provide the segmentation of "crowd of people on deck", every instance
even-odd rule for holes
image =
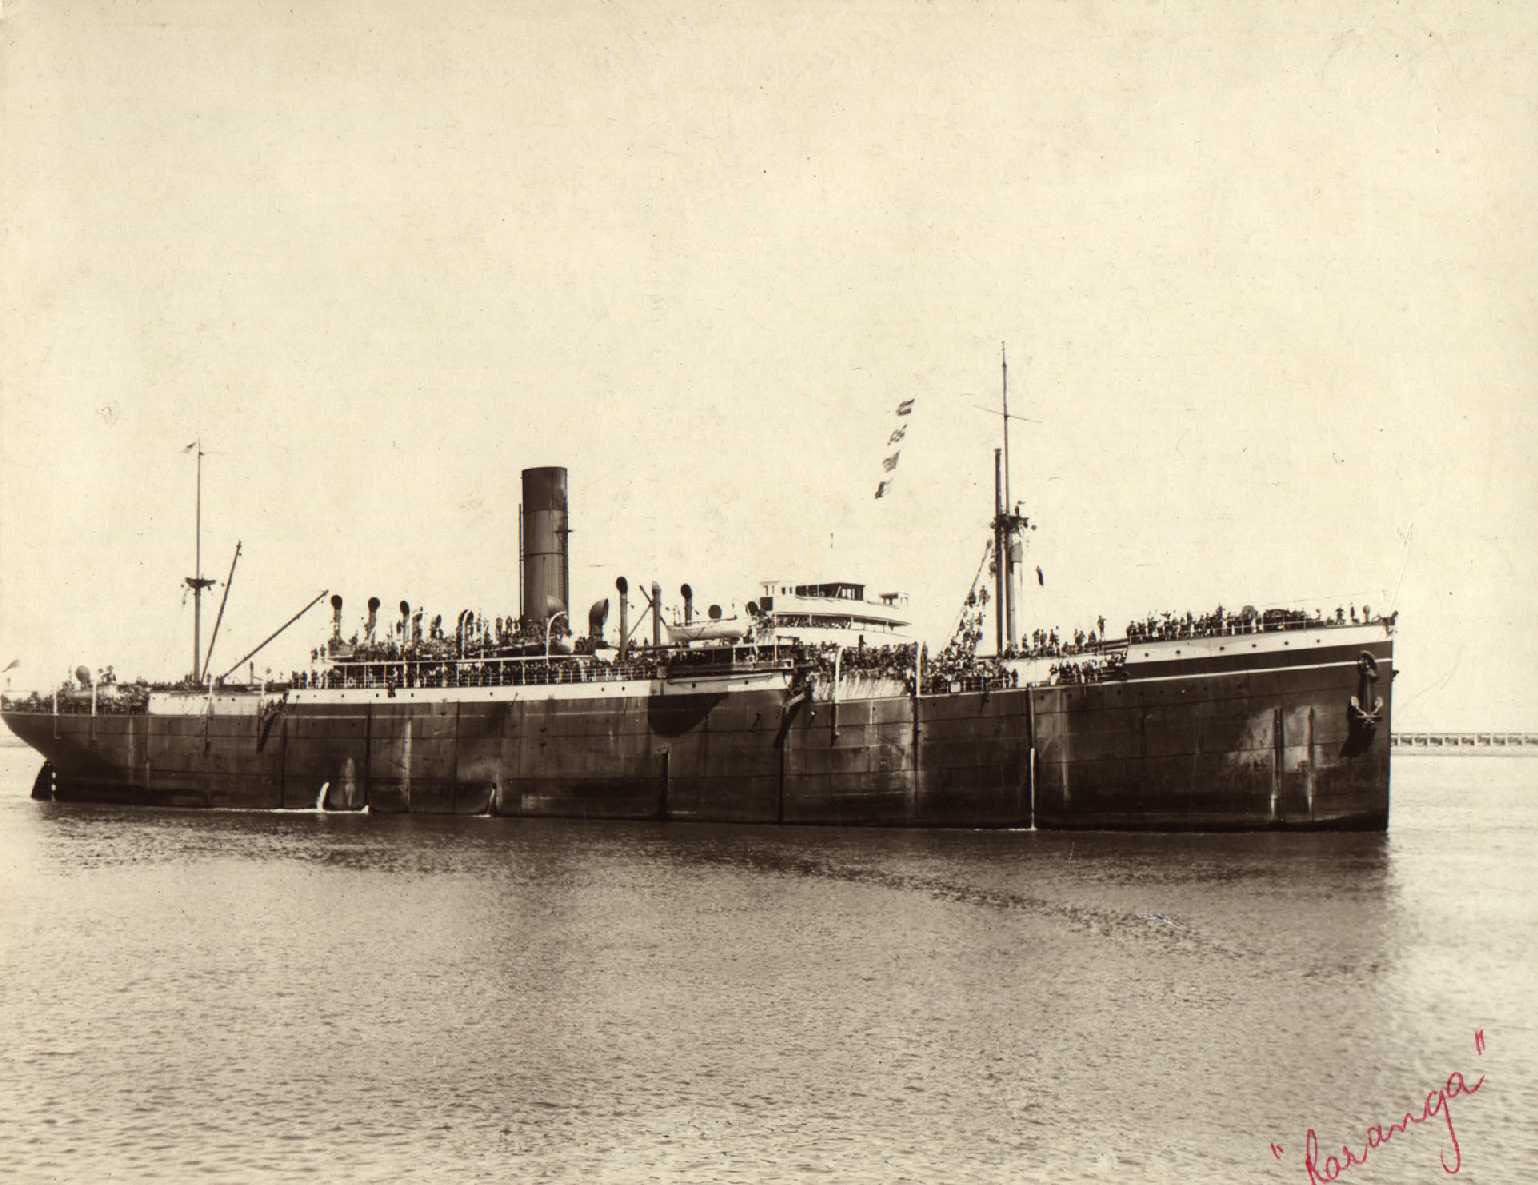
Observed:
[[[845,675],[854,674],[901,679],[912,675],[914,667],[914,644],[844,647],[839,658],[840,671]],[[831,672],[834,652],[840,649],[836,644],[825,643],[817,648],[817,661]]]
[[[855,677],[889,679],[901,685],[905,693],[912,694],[916,677],[921,674],[923,687],[928,693],[949,690],[980,690],[983,686],[994,687],[1018,686],[1018,674],[1005,668],[995,656],[978,656],[963,645],[950,644],[937,655],[931,656],[927,647],[914,644],[844,647],[834,643],[825,643],[812,647],[803,647],[791,652],[796,661],[804,664],[816,675],[819,686],[831,686],[836,670],[840,681]],[[916,648],[919,668],[915,663]]]
[[[1338,627],[1361,624],[1394,623],[1398,614],[1373,616],[1370,605],[1363,604],[1359,610],[1354,603],[1348,606],[1337,606],[1332,617],[1317,609],[1311,615],[1307,610],[1276,608],[1260,611],[1250,604],[1237,611],[1229,611],[1220,605],[1210,613],[1200,615],[1171,613],[1149,614],[1144,620],[1129,622],[1126,635],[1129,642],[1220,636],[1312,627]]]
[[[311,670],[290,672],[290,686],[309,689],[361,686],[416,687],[490,686],[589,681],[596,676],[577,666],[564,670],[527,660],[546,657],[547,624],[509,615],[488,617],[471,610],[461,611],[450,630],[440,613],[428,618],[423,607],[411,612],[402,601],[402,616],[379,636],[370,628],[345,640],[335,628],[331,639],[310,651]],[[594,640],[571,637],[569,625],[557,621],[549,638],[551,657],[594,654]],[[392,664],[392,668],[366,670],[360,664]],[[628,677],[605,673],[602,678]]]
[[[1103,656],[1090,657],[1054,664],[1049,669],[1049,677],[1053,684],[1079,684],[1126,678],[1126,656],[1123,650],[1107,651]]]
[[[419,608],[388,627],[381,638],[375,631],[355,632],[345,642],[337,631],[328,642],[310,652],[312,664],[331,658],[343,658],[354,661],[386,661],[406,659],[466,659],[508,654],[545,646],[546,623],[527,622],[524,618],[510,615],[489,618],[470,610],[461,611],[451,633],[441,614],[432,616],[424,625],[425,609]],[[555,640],[569,636],[570,629],[557,623]]]
[[[418,609],[408,618],[403,616],[382,638],[353,636],[345,642],[338,636],[311,652],[312,664],[339,657],[356,662],[435,659],[452,660],[496,658],[528,653],[546,644],[545,624],[510,615],[488,618],[466,609],[450,632],[439,614],[424,624],[424,610]],[[1125,640],[1131,642],[1212,636],[1290,628],[1368,624],[1385,619],[1373,616],[1370,605],[1337,607],[1333,615],[1296,609],[1257,610],[1251,605],[1232,612],[1220,605],[1210,613],[1153,613],[1127,624]],[[1105,617],[1100,616],[1092,629],[1075,629],[1070,636],[1055,628],[1031,630],[1028,644],[1010,644],[993,661],[1074,656],[1097,651],[1108,642]],[[984,589],[970,593],[950,642],[933,661],[938,671],[969,670],[986,633],[988,592]],[[911,646],[844,647],[847,669],[894,672],[903,665],[912,670]],[[597,655],[594,638],[575,637],[558,625],[556,645],[581,655]]]
[[[99,714],[128,714],[145,711],[152,685],[141,678],[121,683],[111,665],[93,676],[85,667],[78,668],[75,674],[62,680],[53,692],[46,693],[30,691],[22,695],[5,695],[4,703],[7,708],[24,711],[49,712],[57,711],[62,714],[90,714],[94,711]]]
[[[663,653],[646,646],[634,646],[623,659],[612,653],[604,658],[581,652],[575,657],[556,653],[548,662],[542,657],[498,657],[491,655],[457,658],[451,655],[411,654],[393,661],[369,660],[379,665],[345,663],[320,670],[292,672],[290,686],[302,689],[332,689],[352,687],[381,687],[393,692],[399,688],[482,687],[552,685],[654,679],[663,667]]]
[[[636,641],[623,654],[557,626],[551,662],[545,662],[546,624],[508,615],[488,618],[466,609],[449,632],[438,614],[423,624],[424,609],[408,616],[404,613],[383,638],[355,634],[345,643],[338,634],[311,652],[312,670],[292,670],[288,686],[299,688],[377,686],[390,688],[543,685],[653,679],[664,673],[672,654]],[[1056,628],[1035,628],[1020,645],[1011,644],[996,656],[976,653],[986,634],[988,592],[970,593],[949,643],[935,656],[918,644],[842,647],[833,643],[781,646],[776,653],[827,685],[835,676],[892,679],[911,694],[917,678],[926,692],[1019,686],[1018,660],[1053,658],[1046,675],[1052,684],[1078,684],[1126,677],[1126,650],[1121,640],[1108,641],[1103,615],[1090,628],[1063,634]],[[1204,614],[1163,612],[1127,623],[1126,643],[1396,621],[1397,614],[1375,617],[1369,605],[1338,606],[1333,614],[1295,609],[1217,608]],[[54,692],[5,697],[6,706],[31,711],[92,712],[105,713],[143,712],[153,689],[192,690],[205,686],[191,679],[153,685],[142,679],[120,683],[110,665],[94,677],[83,668]],[[769,658],[767,645],[756,653]]]
[[[1035,629],[1019,644],[1009,643],[995,656],[977,656],[977,649],[985,636],[989,591],[975,585],[966,600],[952,638],[933,665],[934,678],[969,690],[986,683],[991,685],[1018,686],[1019,668],[1009,664],[1025,660],[1094,654],[1092,658],[1071,663],[1052,664],[1047,671],[1051,682],[1085,682],[1124,676],[1125,654],[1116,652],[1099,653],[1105,638],[1105,618],[1098,617],[1095,630],[1074,629],[1071,640],[1061,635],[1056,627]]]

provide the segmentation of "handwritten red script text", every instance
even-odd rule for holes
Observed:
[[[1350,1167],[1366,1164],[1370,1153],[1388,1144],[1392,1138],[1435,1118],[1440,1119],[1445,1127],[1448,1143],[1440,1150],[1440,1162],[1444,1172],[1450,1175],[1459,1173],[1462,1164],[1461,1149],[1455,1129],[1451,1106],[1452,1100],[1476,1094],[1487,1080],[1483,1074],[1470,1084],[1462,1073],[1453,1071],[1439,1088],[1428,1092],[1420,1112],[1408,1109],[1400,1119],[1387,1124],[1374,1124],[1366,1128],[1360,1145],[1344,1142],[1340,1147],[1340,1156],[1328,1155],[1321,1160],[1318,1137],[1312,1127],[1305,1134],[1304,1165],[1310,1185],[1331,1185]],[[1484,1033],[1481,1029],[1475,1036],[1476,1050],[1482,1054],[1484,1049]],[[1279,1145],[1271,1144],[1272,1153],[1279,1158],[1282,1150]]]

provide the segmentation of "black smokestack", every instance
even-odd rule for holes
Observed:
[[[652,644],[654,649],[659,648],[661,643],[660,602],[661,591],[659,582],[653,580],[651,587],[652,631]]]
[[[377,613],[381,603],[377,596],[371,596],[367,602],[366,636],[369,641],[373,641],[376,629]]]
[[[693,591],[690,585],[685,582],[680,590],[683,601],[684,624],[691,624],[693,615]]]
[[[330,600],[333,612],[333,632],[332,637],[336,640],[340,640],[341,622],[341,617],[343,605],[343,597],[339,594],[333,594]]]
[[[570,612],[568,538],[568,473],[563,467],[543,467],[522,470],[524,552],[522,577],[523,615],[528,620],[543,624],[556,612]]]

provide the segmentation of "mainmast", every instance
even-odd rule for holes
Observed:
[[[200,638],[201,626],[201,592],[216,582],[202,577],[201,566],[201,463],[203,455],[200,438],[192,443],[196,453],[195,536],[195,575],[185,578],[185,583],[192,589],[194,597],[194,626],[192,679],[199,682],[202,663]]]
[[[1007,645],[1006,618],[1006,568],[1007,546],[1004,527],[1004,470],[1001,449],[994,448],[995,515],[993,525],[993,544],[995,579],[995,654],[1003,655]]]
[[[995,514],[994,525],[996,578],[996,645],[1000,653],[1018,640],[1016,611],[1018,594],[1017,570],[1021,560],[1020,532],[1028,526],[1028,519],[1015,513],[1010,490],[1008,384],[1007,351],[1001,342],[1002,426],[1002,450],[995,449]]]
[[[1004,343],[1001,342],[1002,421],[1003,435],[1005,539],[1007,632],[1007,645],[1013,645],[1017,637],[1016,606],[1018,587],[1016,568],[1018,544],[1014,524],[1012,520],[1013,507],[1010,490],[1008,383],[1007,356]]]
[[[1012,506],[1009,487],[1010,477],[1009,444],[1008,380],[1007,359],[1005,344],[1001,342],[1002,404],[1004,478],[1004,506],[1007,512]]]

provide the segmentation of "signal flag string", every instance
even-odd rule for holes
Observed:
[[[899,422],[890,435],[887,442],[888,446],[901,445],[908,430],[908,422]],[[894,474],[902,452],[900,447],[882,460],[883,473]],[[909,417],[914,409],[916,398],[901,400],[896,409],[896,417]],[[874,495],[876,499],[881,499],[888,493],[895,479],[890,476],[879,481]]]

